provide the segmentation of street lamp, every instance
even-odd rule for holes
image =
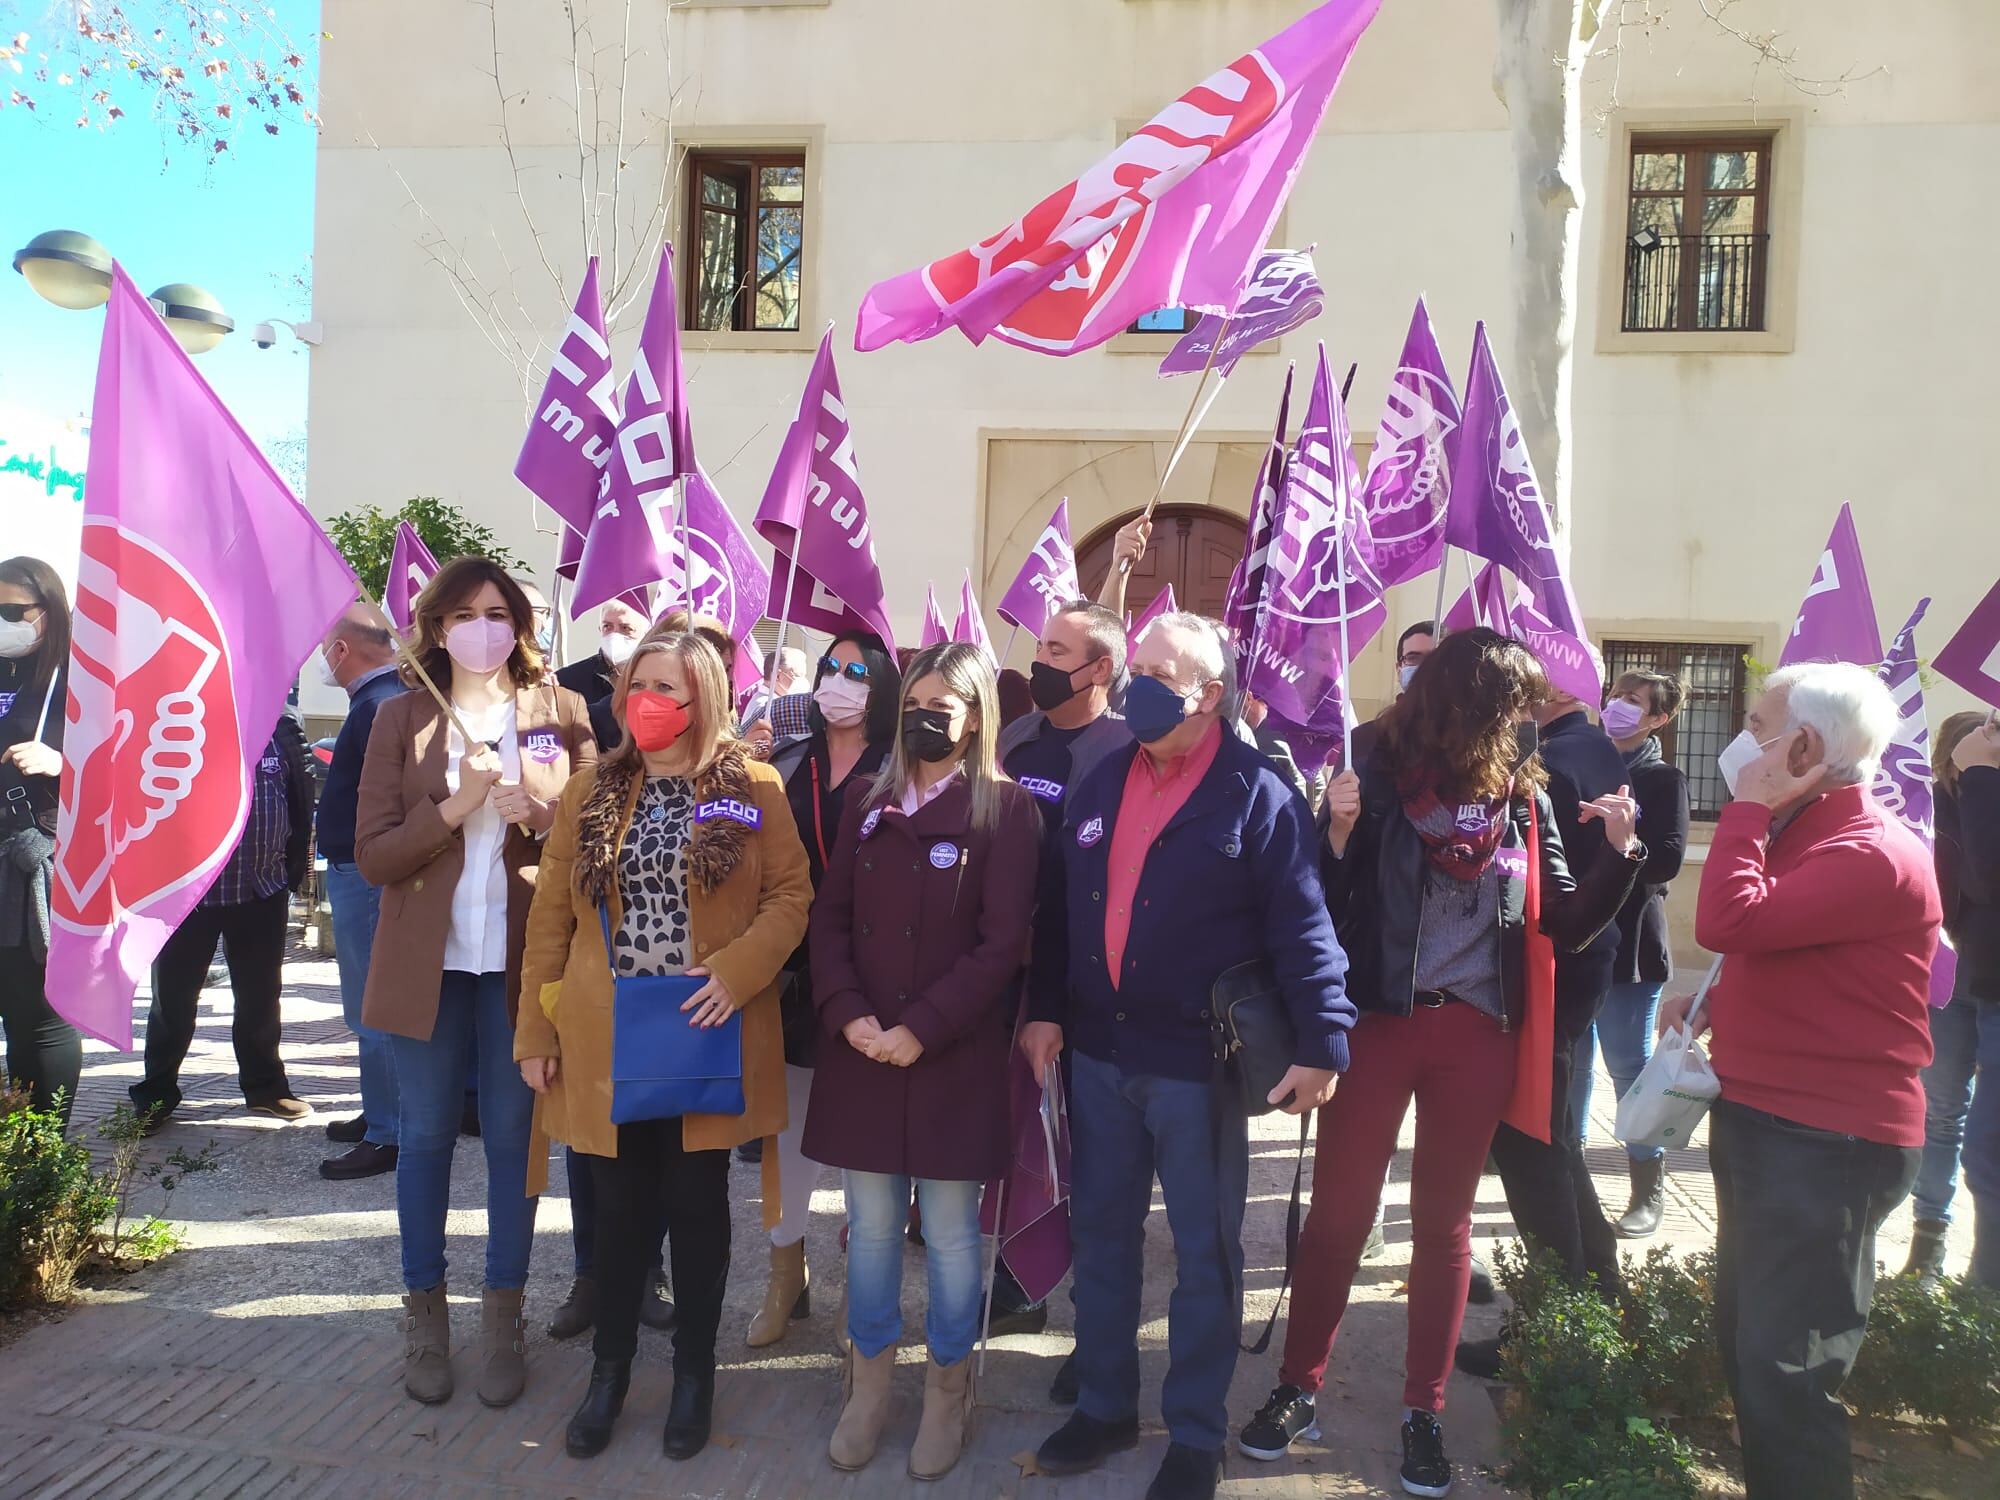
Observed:
[[[13,265],[39,297],[65,310],[90,310],[108,302],[112,278],[112,259],[105,247],[93,238],[75,231],[59,230],[39,234],[13,256]],[[178,344],[192,356],[214,348],[236,325],[215,295],[191,283],[173,283],[155,290],[150,299]]]

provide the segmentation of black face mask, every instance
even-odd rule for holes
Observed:
[[[949,727],[950,715],[944,711],[929,709],[909,709],[902,715],[901,736],[906,753],[918,760],[933,763],[950,758],[958,743],[951,738]]]
[[[1074,682],[1074,674],[1048,663],[1037,661],[1031,665],[1030,682],[1031,698],[1037,708],[1045,712],[1058,708],[1075,697],[1079,691]]]
[[[1513,770],[1518,771],[1539,751],[1539,726],[1533,719],[1517,723],[1515,727],[1516,747],[1516,757]]]

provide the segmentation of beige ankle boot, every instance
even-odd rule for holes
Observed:
[[[919,1430],[909,1458],[908,1473],[912,1478],[928,1481],[945,1477],[958,1462],[965,1443],[975,1399],[972,1360],[969,1356],[950,1366],[939,1366],[934,1360],[928,1361],[923,1407]]]
[[[445,1283],[441,1283],[428,1291],[407,1292],[403,1300],[406,1315],[405,1392],[426,1405],[445,1402],[453,1393],[448,1312]]]
[[[784,1338],[791,1321],[804,1319],[810,1315],[810,1282],[803,1239],[789,1246],[772,1246],[770,1250],[770,1277],[763,1304],[749,1326],[747,1341],[751,1348],[761,1348],[776,1344]]]
[[[526,1378],[525,1351],[524,1288],[499,1289],[488,1287],[483,1290],[481,1313],[481,1371],[476,1388],[480,1402],[491,1408],[510,1406],[522,1393]]]
[[[834,1467],[850,1473],[865,1468],[876,1455],[889,1408],[896,1351],[892,1344],[870,1360],[849,1349],[843,1379],[843,1410],[829,1444],[829,1458]]]

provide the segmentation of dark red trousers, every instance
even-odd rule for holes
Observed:
[[[1482,1168],[1513,1082],[1514,1040],[1495,1020],[1461,1002],[1438,1008],[1417,1008],[1408,1019],[1365,1011],[1350,1034],[1352,1065],[1319,1117],[1311,1209],[1303,1227],[1280,1379],[1311,1393],[1319,1390],[1406,1111],[1414,1098],[1417,1116],[1412,1182],[1413,1257],[1409,1283],[1405,1405],[1439,1412],[1462,1322],[1469,1276],[1471,1223]]]

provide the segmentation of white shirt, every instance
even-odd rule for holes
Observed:
[[[502,856],[508,825],[484,801],[461,825],[465,856],[464,869],[454,891],[443,968],[478,975],[505,972],[507,956],[507,878]],[[460,719],[478,741],[497,744],[504,783],[519,783],[521,771],[514,699],[510,697],[481,712],[453,704]],[[455,729],[448,726],[447,789],[453,796],[460,790],[460,765],[467,748]]]
[[[905,791],[899,809],[906,818],[914,817],[924,807],[941,795],[963,772],[963,761],[927,789],[920,791],[914,778]]]

